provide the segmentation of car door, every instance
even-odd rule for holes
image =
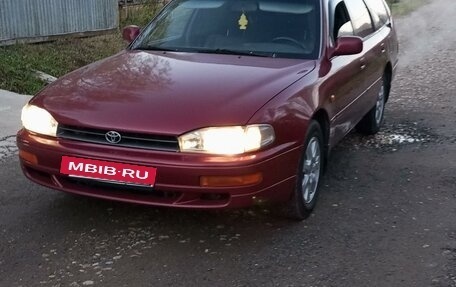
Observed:
[[[345,0],[346,5],[353,25],[355,35],[362,38],[364,46],[362,56],[359,60],[360,70],[357,84],[359,88],[359,93],[352,103],[352,107],[346,111],[350,113],[344,116],[351,119],[355,124],[359,122],[366,113],[373,108],[376,103],[377,98],[382,82],[382,78],[387,60],[386,51],[386,42],[388,35],[388,31],[384,30],[379,30],[379,25],[374,23],[375,15],[368,8],[364,0]]]
[[[392,19],[386,4],[383,0],[364,0],[369,11],[374,25],[375,31],[367,40],[372,42],[374,46],[372,50],[376,58],[377,76],[383,75],[386,64],[391,60],[392,69],[397,63],[397,59],[398,47],[397,36],[393,27]]]
[[[354,127],[368,110],[367,106],[371,107],[375,102],[371,103],[372,99],[365,97],[365,91],[369,89],[372,70],[371,62],[375,60],[370,51],[368,44],[361,53],[354,55],[347,55],[334,57],[330,59],[331,63],[331,69],[326,80],[324,95],[331,95],[330,116],[331,126],[330,145],[333,146]],[[330,27],[331,38],[334,46],[340,36],[357,36],[364,38],[369,35],[374,31],[370,17],[366,7],[361,0],[345,0],[343,1],[333,1],[334,7],[329,8],[331,22]],[[364,10],[359,11],[357,7],[360,1]],[[352,10],[348,10],[348,3],[351,3]]]

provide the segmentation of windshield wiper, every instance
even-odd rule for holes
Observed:
[[[173,52],[177,52],[180,50],[173,48],[165,48],[157,46],[140,46],[133,49],[134,50],[141,50],[156,51]]]
[[[205,53],[222,54],[235,55],[246,56],[265,57],[275,57],[275,53],[263,53],[251,51],[234,50],[230,49],[220,48],[216,48],[218,49],[206,49],[198,50],[195,52],[200,53]]]
[[[201,53],[222,54],[235,55],[244,56],[267,57],[275,57],[275,53],[270,53],[249,51],[235,50],[222,48],[212,49],[199,49],[195,50],[191,49],[187,50],[186,49],[182,50],[175,48],[167,48],[156,46],[140,46],[133,49],[136,50],[142,50],[172,52],[177,52],[181,51]]]

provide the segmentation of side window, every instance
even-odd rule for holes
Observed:
[[[335,11],[334,20],[333,37],[335,41],[338,37],[345,36],[353,36],[354,34],[352,23],[351,23],[349,15],[344,2],[342,1],[336,6]]]
[[[389,16],[383,0],[364,0],[371,12],[373,17],[376,28],[380,28],[381,27],[389,22]]]
[[[385,23],[382,23],[377,13],[375,13],[369,6],[368,9],[375,29],[376,30],[380,29],[384,24]]]
[[[345,0],[352,22],[355,33],[355,35],[359,36],[363,38],[374,32],[373,26],[369,12],[363,0]]]

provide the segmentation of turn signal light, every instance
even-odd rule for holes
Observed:
[[[20,158],[25,161],[32,164],[37,165],[38,163],[38,159],[37,159],[36,155],[33,154],[22,150],[20,150],[19,153]]]
[[[257,184],[261,182],[263,178],[261,173],[256,173],[252,174],[239,176],[202,176],[200,179],[200,185],[204,187],[232,187],[252,185]]]

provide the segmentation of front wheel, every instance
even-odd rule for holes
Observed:
[[[323,137],[320,125],[316,121],[312,121],[309,126],[304,146],[303,153],[301,157],[297,174],[297,183],[291,199],[285,206],[285,210],[287,217],[297,220],[304,220],[309,216],[315,207],[319,192],[320,180],[322,175],[324,160],[324,144]]]

